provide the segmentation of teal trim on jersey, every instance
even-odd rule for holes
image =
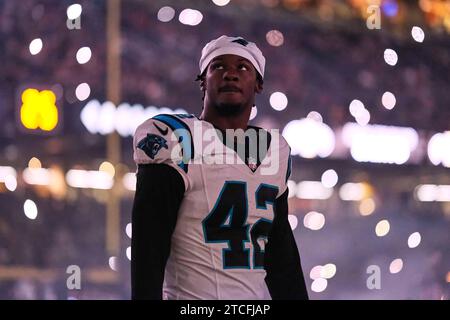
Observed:
[[[191,115],[177,115],[161,114],[151,118],[160,121],[170,127],[175,134],[181,144],[183,152],[183,159],[177,164],[181,169],[187,173],[188,171],[188,164],[190,159],[193,159],[194,155],[194,147],[192,139],[192,135],[189,128],[182,120],[177,118],[176,116],[187,118],[189,116],[194,117]]]
[[[266,222],[272,225],[272,220],[266,219],[267,218],[262,218],[260,219],[254,223],[250,231],[250,235],[252,232],[252,231],[259,223]],[[256,266],[255,263],[256,257],[255,259],[256,253],[256,252],[253,245],[253,269],[264,269],[264,266]],[[266,236],[261,236],[255,239],[257,243],[258,239],[268,239],[268,235]],[[265,254],[265,250],[260,250],[260,252],[258,253]]]
[[[176,116],[182,119],[187,118],[195,118],[195,116],[191,114],[176,114]]]
[[[249,240],[243,240],[242,242],[243,252],[246,254],[247,258],[247,262],[246,266],[236,266],[228,267],[224,265],[223,264],[223,268],[224,270],[229,269],[251,269],[250,260],[250,249],[246,248],[245,247],[245,243],[250,241],[247,236],[247,239]],[[225,256],[226,252],[231,252],[232,250],[228,248],[226,248],[222,250],[222,261],[225,261]],[[249,225],[247,224],[246,223],[245,228],[246,228],[245,232],[248,236],[249,233],[248,231],[249,229]],[[230,240],[228,240],[228,246],[230,246]]]
[[[289,146],[288,164],[287,167],[287,171],[285,180],[286,184],[291,174],[292,168],[291,150],[291,149]]]
[[[276,198],[276,196],[278,193],[279,188],[276,186],[271,185],[263,183],[261,183],[258,187],[255,193],[255,200],[256,208],[258,209],[262,209],[267,210],[267,203],[274,205],[274,202]],[[265,187],[276,190],[275,197],[275,198],[273,201],[269,201],[269,200],[264,201],[263,205],[261,206],[258,205],[258,193],[262,187]]]
[[[243,251],[247,257],[247,266],[241,266],[229,267],[225,266],[225,252],[231,252],[231,240],[207,240],[206,237],[207,234],[206,229],[206,222],[215,211],[218,205],[220,204],[223,192],[226,190],[228,184],[243,184],[245,188],[245,208],[246,208],[243,221],[247,221],[248,215],[248,204],[247,187],[247,183],[243,181],[231,181],[225,181],[213,208],[207,216],[202,222],[203,233],[204,237],[205,243],[227,243],[228,248],[222,249],[222,255],[223,269],[250,269],[250,249],[245,248],[245,243],[250,242],[248,229],[249,231],[249,224],[242,225],[245,227],[246,240],[242,240],[242,245]],[[226,218],[220,227],[224,227],[227,220],[232,222],[234,211],[233,206],[229,211]]]

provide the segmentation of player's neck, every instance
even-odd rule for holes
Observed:
[[[226,117],[222,116],[212,113],[207,112],[204,110],[199,118],[212,124],[216,127],[222,130],[231,129],[241,129],[246,130],[248,126],[249,115],[245,112],[238,116],[234,117]]]

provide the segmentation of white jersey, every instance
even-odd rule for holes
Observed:
[[[164,299],[271,299],[264,280],[266,273],[264,269],[264,249],[274,216],[273,204],[276,198],[285,192],[287,179],[290,173],[290,148],[281,135],[271,130],[270,146],[264,150],[268,152],[258,167],[253,158],[245,163],[235,150],[224,145],[218,132],[211,123],[200,120],[191,115],[159,115],[146,121],[138,127],[134,137],[134,159],[137,164],[162,163],[170,166],[177,170],[184,180],[185,192],[178,214],[176,226],[172,238],[170,255],[166,266],[163,293]]]

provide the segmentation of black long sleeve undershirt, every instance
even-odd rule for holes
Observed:
[[[264,265],[267,274],[265,280],[271,296],[275,300],[308,300],[308,294],[305,283],[298,249],[288,219],[288,190],[275,200],[275,216],[272,223],[272,227],[265,250]]]
[[[170,253],[171,237],[176,224],[178,211],[184,195],[184,183],[182,177],[175,169],[163,164],[147,164],[138,166],[136,190],[132,214],[132,224],[131,275],[132,299],[142,299],[161,300],[165,266]]]
[[[178,212],[184,195],[184,182],[181,176],[175,169],[163,164],[138,165],[136,192],[133,206],[132,219],[133,232],[132,239],[131,279],[132,291],[132,299],[142,299],[161,300],[165,268],[170,252],[172,234],[176,224]],[[308,299],[297,247],[287,217],[288,211],[287,196],[288,190],[275,201],[275,216],[265,251],[266,284],[273,299]]]

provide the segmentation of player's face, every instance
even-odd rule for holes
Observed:
[[[213,59],[208,66],[205,80],[206,92],[206,98],[209,105],[213,106],[220,115],[225,116],[236,116],[240,114],[244,111],[253,106],[255,98],[255,93],[259,92],[263,89],[257,78],[256,70],[250,61],[240,56],[228,54],[219,56]]]

